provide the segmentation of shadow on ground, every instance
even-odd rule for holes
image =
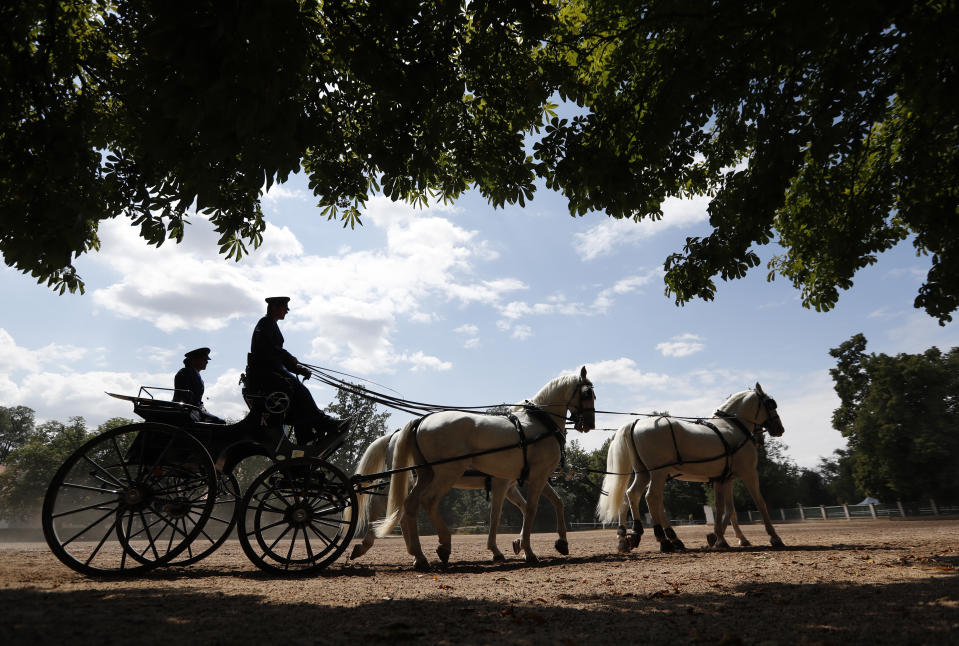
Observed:
[[[3,620],[0,624],[0,643],[36,646],[47,644],[282,644],[524,644],[577,645],[613,643],[784,644],[959,644],[959,578],[953,575],[914,582],[883,585],[787,584],[753,583],[724,587],[715,594],[691,594],[669,589],[643,596],[617,592],[614,586],[599,593],[594,585],[580,595],[563,594],[553,599],[539,599],[511,605],[438,595],[418,600],[381,600],[354,607],[334,607],[272,601],[254,591],[270,582],[250,580],[250,594],[230,595],[171,590],[152,592],[129,588],[61,592],[24,589],[0,591]],[[335,577],[305,580],[304,585],[336,585]]]

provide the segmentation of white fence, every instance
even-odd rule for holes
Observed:
[[[796,507],[769,509],[772,522],[796,522],[826,520],[878,519],[883,518],[929,516],[959,515],[959,504],[941,505],[931,499],[922,503],[908,503],[853,505],[823,506],[805,506],[798,503]],[[705,505],[703,518],[670,519],[670,524],[675,526],[713,524],[714,512],[711,506]],[[584,522],[578,523],[574,522],[570,524],[570,530],[603,529],[616,526],[615,523]],[[763,520],[758,510],[748,510],[744,512],[737,510],[739,521],[744,524],[759,523]],[[651,527],[651,519],[648,513],[643,513],[644,526]]]
[[[811,521],[820,520],[903,517],[951,515],[959,513],[959,505],[939,505],[933,500],[929,500],[924,503],[903,503],[899,501],[893,504],[880,504],[828,506],[815,506],[809,507],[799,504],[792,508],[769,509],[772,520],[793,521]],[[756,522],[761,521],[761,514],[756,510],[749,510],[744,514],[738,514],[741,521]]]

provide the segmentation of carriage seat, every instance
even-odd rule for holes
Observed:
[[[184,426],[197,423],[201,420],[200,409],[196,406],[185,403],[149,398],[138,397],[133,399],[134,407],[134,412],[146,421],[179,426]]]
[[[251,413],[263,413],[270,416],[271,421],[278,421],[281,425],[285,418],[291,402],[291,394],[283,389],[273,388],[264,388],[261,384],[252,383],[245,373],[240,374],[241,394]]]

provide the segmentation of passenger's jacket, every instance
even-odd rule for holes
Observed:
[[[191,367],[185,366],[176,373],[174,380],[174,391],[173,401],[195,405],[201,408],[203,407],[202,400],[205,388],[201,377],[198,371]]]

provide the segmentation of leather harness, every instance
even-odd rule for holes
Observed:
[[[524,484],[529,475],[529,466],[527,454],[528,446],[550,436],[556,437],[561,449],[561,467],[565,467],[565,437],[547,412],[528,403],[527,412],[546,426],[548,431],[542,435],[532,440],[528,439],[521,421],[511,411],[503,414],[513,425],[517,432],[519,440],[517,445],[499,448],[456,457],[432,463],[428,462],[420,466],[428,466],[485,454],[520,447],[523,457],[523,466],[517,482],[520,486]],[[420,423],[430,415],[426,415],[415,420],[412,430],[414,443],[419,454],[425,456],[418,442],[418,431]],[[486,480],[486,491],[489,492],[491,487],[491,476],[473,468],[469,468],[463,475],[476,476],[484,476]]]
[[[640,455],[633,432],[639,419],[635,419],[630,429],[631,443],[637,460],[647,471],[651,471],[686,464],[690,464],[710,462],[725,457],[724,469],[720,476],[709,480],[722,482],[731,476],[731,457],[748,442],[753,440],[753,436],[739,419],[728,413],[717,411],[715,416],[730,423],[742,432],[744,437],[736,447],[731,447],[726,439],[715,425],[703,419],[694,420],[693,423],[707,427],[715,433],[723,447],[723,454],[711,458],[692,460],[684,460],[680,453],[672,421],[669,417],[663,416],[658,419],[665,419],[669,427],[676,457],[675,461],[651,468],[643,461]]]

